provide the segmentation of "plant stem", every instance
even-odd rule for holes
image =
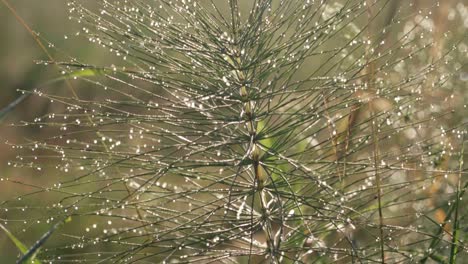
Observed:
[[[463,156],[464,158],[464,137],[463,140],[462,147],[459,159],[459,171],[457,187],[455,206],[454,224],[453,229],[452,238],[452,242],[450,254],[450,264],[452,264],[456,263],[456,258],[458,251],[458,239],[459,231],[458,233],[459,225],[459,220],[458,216],[459,212],[459,204],[461,196],[460,197],[461,189],[461,181],[463,165],[464,161]]]

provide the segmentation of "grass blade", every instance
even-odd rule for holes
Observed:
[[[0,111],[0,121],[10,112],[19,104],[25,100],[25,99],[29,97],[30,93],[26,93],[22,95],[5,107]]]
[[[459,222],[459,207],[460,197],[461,189],[460,191],[461,183],[461,174],[463,167],[464,145],[465,142],[463,142],[459,160],[459,174],[457,188],[456,199],[455,204],[455,208],[454,223],[452,237],[452,243],[450,253],[449,263],[452,264],[456,263],[456,257],[458,252]]]
[[[24,263],[34,256],[42,246],[48,239],[56,229],[57,229],[63,224],[67,223],[71,221],[71,217],[67,217],[67,218],[57,223],[42,236],[17,262],[17,264],[21,264]]]
[[[26,254],[28,251],[27,247],[17,238],[4,226],[1,224],[0,223],[0,228],[4,230],[4,231],[11,240],[20,251],[21,253]],[[41,262],[33,258],[30,258],[33,264],[41,264]],[[27,259],[23,260],[25,261],[29,260]]]

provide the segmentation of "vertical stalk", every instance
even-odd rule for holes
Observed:
[[[380,161],[379,152],[379,146],[378,135],[375,121],[371,119],[372,125],[373,148],[374,170],[374,174],[376,178],[377,197],[378,201],[379,226],[379,237],[381,256],[381,263],[385,263],[384,239],[384,233],[383,229],[384,223],[383,218],[382,199],[381,180],[381,176],[379,170],[379,159]],[[369,104],[371,115],[372,117],[375,113],[372,107],[372,103]]]
[[[385,262],[384,233],[383,229],[384,223],[383,218],[382,199],[381,180],[381,176],[379,170],[379,162],[380,158],[379,154],[379,150],[378,129],[375,120],[377,117],[374,110],[373,105],[374,98],[369,98],[369,109],[371,117],[371,126],[373,142],[373,149],[374,173],[376,180],[377,195],[379,222],[379,238],[381,263],[384,264]],[[375,94],[373,85],[375,78],[375,69],[374,64],[371,57],[372,57],[371,50],[366,46],[366,55],[367,59],[366,68],[366,72],[368,76],[367,81],[367,88],[373,92],[370,94]],[[371,21],[373,20],[372,8],[371,0],[366,0],[366,5],[368,20],[369,25],[367,29],[367,36],[369,41],[371,41],[373,29],[372,31]]]
[[[458,216],[459,212],[459,206],[461,195],[461,180],[464,161],[464,149],[465,141],[463,136],[462,148],[460,153],[459,162],[459,172],[457,186],[455,206],[454,224],[453,228],[452,237],[452,244],[451,246],[449,263],[452,264],[456,263],[456,257],[458,253],[458,241],[459,231],[458,233],[459,225],[459,220]]]
[[[228,50],[224,57],[227,62],[228,62],[235,72],[236,82],[239,87],[239,94],[243,103],[243,107],[241,117],[244,118],[246,129],[250,136],[250,142],[247,149],[248,153],[247,154],[252,162],[252,171],[255,178],[253,186],[254,192],[260,194],[260,203],[262,215],[263,229],[267,242],[267,250],[270,257],[271,263],[279,263],[276,253],[276,245],[269,215],[267,193],[264,189],[264,183],[268,178],[268,174],[261,162],[262,153],[257,138],[257,123],[255,111],[256,106],[255,102],[252,98],[252,91],[247,84],[247,79],[251,77],[248,71],[241,68],[243,64],[242,57],[244,52],[237,45],[237,39],[235,41],[233,50]],[[238,15],[237,2],[234,0],[230,0],[232,15],[233,30],[237,32]]]
[[[234,39],[234,43],[237,44],[238,38],[238,33],[239,25],[240,21],[238,4],[238,0],[229,0],[230,8],[231,12],[232,28],[233,35]]]

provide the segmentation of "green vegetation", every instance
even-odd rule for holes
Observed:
[[[85,39],[88,45],[106,56],[91,62],[80,58],[65,46],[65,55],[32,30],[7,0],[4,5],[34,39],[47,58],[39,63],[59,71],[60,76],[51,77],[44,85],[22,88],[24,95],[6,104],[0,114],[3,122],[24,106],[26,98],[47,102],[48,109],[15,124],[14,129],[36,131],[30,138],[6,142],[14,156],[7,164],[22,175],[0,176],[1,182],[16,192],[6,194],[0,204],[2,228],[19,249],[17,260],[21,263],[28,259],[43,263],[458,263],[467,256],[466,235],[467,211],[463,199],[467,188],[465,142],[467,137],[466,82],[468,45],[466,37],[468,7],[460,1],[338,0],[321,1],[247,0],[198,1],[192,0],[68,1],[67,8],[75,27],[64,37],[78,41]],[[41,237],[29,250],[20,241],[35,241]]]

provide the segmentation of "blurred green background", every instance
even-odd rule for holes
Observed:
[[[17,90],[31,90],[60,75],[57,67],[41,65],[38,61],[49,61],[48,57],[35,41],[33,37],[17,19],[12,11],[8,9],[4,2],[0,0],[0,30],[1,34],[0,47],[0,109],[2,109],[21,95]],[[56,61],[67,60],[72,56],[84,61],[97,61],[102,60],[103,52],[79,38],[65,38],[76,33],[80,29],[76,23],[68,19],[69,14],[66,1],[60,0],[45,0],[41,1],[21,0],[7,1],[31,29],[38,34],[50,53]],[[7,143],[23,141],[30,137],[40,136],[39,131],[28,127],[15,127],[10,124],[16,124],[23,120],[30,120],[50,111],[53,106],[46,100],[31,96],[19,105],[3,119],[0,125],[0,178],[8,178],[21,177],[26,180],[33,180],[34,175],[28,175],[25,171],[14,169],[8,165],[8,160],[14,159],[16,154]],[[0,231],[0,263],[13,263],[17,258],[19,252],[7,237],[3,231]],[[2,182],[0,186],[0,201],[13,197],[22,191],[23,187]],[[40,237],[41,233],[28,232],[23,234],[18,230],[11,230],[28,246]],[[62,80],[43,88],[48,89],[68,89]],[[6,212],[0,212],[0,221],[5,216]],[[45,176],[37,180],[44,184]],[[47,42],[53,43],[53,49]]]

